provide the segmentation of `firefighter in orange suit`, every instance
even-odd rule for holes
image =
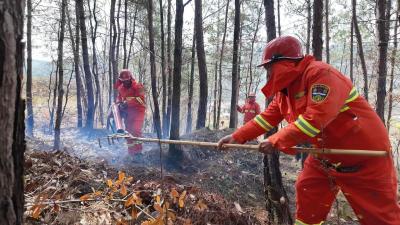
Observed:
[[[145,104],[145,98],[144,93],[145,93],[143,85],[135,81],[132,74],[129,70],[125,69],[120,72],[116,85],[115,85],[118,91],[118,95],[116,101],[119,104],[121,112],[125,115],[124,121],[125,125],[125,129],[131,134],[136,137],[142,137],[142,128],[144,120],[146,107]],[[128,139],[127,141],[129,154],[134,155],[141,152],[143,146]]]
[[[247,102],[241,108],[238,104],[236,107],[237,107],[237,111],[241,113],[244,113],[244,117],[243,122],[244,124],[251,120],[260,113],[260,108],[259,104],[255,101],[256,99],[256,95],[254,92],[250,92],[247,99]]]
[[[284,119],[290,124],[270,136],[260,144],[259,151],[268,154],[277,150],[290,154],[296,154],[290,147],[306,143],[318,148],[383,150],[388,152],[387,157],[378,157],[339,155],[325,155],[319,154],[311,155],[305,162],[304,169],[299,176],[296,183],[296,225],[315,224],[320,224],[324,221],[339,190],[343,192],[354,211],[360,223],[364,225],[400,225],[400,209],[397,199],[397,179],[394,167],[388,134],[382,122],[369,104],[357,91],[349,79],[331,66],[308,55],[303,56],[301,44],[296,38],[289,36],[282,36],[273,40],[266,45],[263,56],[262,66],[268,71],[268,81],[262,90],[266,97],[273,98],[267,109],[233,133],[219,140],[219,148],[223,148],[223,143],[243,143],[269,131]]]

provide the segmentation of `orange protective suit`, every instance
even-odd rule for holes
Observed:
[[[275,96],[266,110],[239,129],[233,134],[233,138],[240,143],[253,139],[277,126],[284,119],[290,124],[267,138],[277,149],[289,154],[295,154],[291,147],[300,144],[307,143],[319,148],[382,150],[389,152],[387,157],[350,156],[346,155],[313,155],[306,160],[303,170],[296,182],[296,201],[297,205],[296,216],[296,224],[319,224],[325,220],[338,191],[342,191],[351,205],[361,224],[366,225],[400,225],[400,209],[397,199],[397,179],[391,155],[391,149],[387,131],[380,119],[372,108],[364,98],[360,96],[351,81],[331,66],[323,62],[317,61],[311,56],[306,56],[300,61],[283,60],[273,63],[271,69],[271,77],[262,90],[267,97]]]
[[[146,108],[145,103],[144,88],[142,84],[138,83],[132,79],[132,84],[130,88],[126,88],[121,82],[117,83],[118,96],[117,97],[117,103],[126,101],[127,107],[123,111],[126,115],[125,119],[124,117],[125,128],[128,132],[134,136],[138,137],[142,137],[142,128],[145,116],[145,112]],[[132,141],[128,139],[127,141],[129,154],[133,155],[142,151],[142,144],[136,144]]]
[[[243,124],[244,124],[251,120],[260,113],[260,107],[258,103],[253,100],[248,100],[245,105],[241,106],[243,107],[238,107],[238,111],[241,113],[245,113],[244,114]]]

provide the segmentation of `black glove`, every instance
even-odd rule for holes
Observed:
[[[127,108],[128,106],[127,102],[125,101],[121,102],[120,101],[119,105],[118,105],[120,110],[123,110]]]

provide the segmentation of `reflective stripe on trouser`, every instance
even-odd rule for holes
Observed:
[[[257,115],[254,119],[255,123],[258,125],[266,131],[267,131],[267,132],[273,128],[273,126],[268,122],[260,115]]]
[[[322,225],[324,221],[323,221],[319,223],[315,223],[311,224],[305,223],[298,219],[296,219],[295,224],[296,225]]]

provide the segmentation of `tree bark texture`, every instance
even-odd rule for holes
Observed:
[[[54,144],[53,149],[55,150],[59,150],[60,148],[60,138],[61,130],[62,114],[63,100],[64,92],[63,88],[64,70],[63,59],[64,49],[63,49],[65,30],[65,21],[66,7],[67,3],[66,0],[62,0],[61,4],[60,27],[59,37],[58,44],[58,57],[57,64],[58,74],[57,101],[56,118],[54,132]]]
[[[329,43],[330,39],[329,28],[329,0],[325,0],[325,33],[326,49],[325,48],[326,54],[326,63],[330,64],[330,54]]]
[[[164,120],[166,119],[166,114],[167,94],[167,77],[165,63],[165,41],[164,34],[165,36],[164,25],[164,14],[163,1],[159,0],[160,14],[160,25],[161,37],[160,35],[161,43],[161,66],[162,86],[162,111],[161,109],[163,121]],[[165,129],[163,129],[163,137],[167,137],[167,133],[164,133]]]
[[[234,27],[233,48],[232,70],[232,74],[231,99],[230,116],[229,127],[232,128],[236,128],[237,124],[236,122],[237,120],[237,112],[236,107],[238,100],[239,83],[238,74],[238,54],[239,46],[240,24],[240,0],[235,0],[235,12]]]
[[[163,121],[163,127],[164,131],[163,133],[167,136],[169,136],[170,126],[171,117],[172,105],[172,71],[171,50],[171,0],[168,0],[167,19],[167,59],[168,85],[167,92],[168,96],[166,110],[167,111],[165,120],[164,118]]]
[[[191,52],[192,50],[191,59],[191,64],[190,75],[188,85],[188,112],[186,126],[186,133],[190,133],[192,129],[192,124],[193,118],[192,113],[193,93],[194,77],[195,61],[195,57],[196,51],[195,47],[196,39],[195,30],[194,28],[193,35],[192,45]]]
[[[383,122],[385,122],[385,109],[386,87],[387,65],[387,59],[388,37],[388,32],[386,22],[386,0],[377,0],[377,22],[378,48],[378,69],[377,74],[378,72],[377,91],[376,112]]]
[[[202,0],[195,0],[195,14],[196,46],[198,63],[199,75],[200,87],[198,111],[197,116],[196,129],[199,129],[205,127],[207,112],[208,88],[207,71],[206,58],[204,48],[203,26],[202,11]]]
[[[174,45],[175,43],[174,52],[174,60],[173,83],[172,103],[171,118],[172,122],[170,128],[170,140],[179,140],[180,131],[180,108],[181,86],[181,79],[182,57],[182,38],[183,18],[184,8],[182,0],[176,0],[175,28],[175,38]],[[182,150],[176,145],[169,145],[169,157],[172,162],[179,163],[183,156]]]
[[[26,90],[26,94],[27,120],[26,118],[27,133],[28,135],[33,136],[34,123],[34,118],[32,100],[33,100],[32,95],[32,9],[32,0],[27,0],[27,69]]]
[[[147,13],[148,15],[148,27],[150,58],[150,66],[151,80],[152,94],[154,107],[153,118],[154,123],[158,138],[161,138],[161,127],[160,114],[158,101],[157,82],[156,72],[155,57],[154,37],[153,22],[153,8],[154,8],[152,0],[148,1]]]
[[[311,22],[312,20],[311,15],[312,17],[311,8],[311,0],[306,0],[307,6],[307,25],[306,48],[306,54],[309,54],[310,52],[311,35]]]
[[[85,21],[85,15],[84,11],[83,0],[76,0],[76,4],[78,5],[78,11],[80,19],[79,20],[81,35],[82,54],[85,77],[85,81],[87,93],[87,102],[88,106],[86,115],[86,119],[85,128],[92,129],[94,124],[94,112],[95,112],[93,84],[91,71],[90,70],[90,66],[88,50],[87,37],[87,33]]]
[[[322,56],[323,42],[322,38],[323,30],[322,32],[323,10],[323,0],[314,0],[313,11],[313,24],[312,37],[313,35],[312,44],[313,54],[317,61],[318,60],[322,60]]]
[[[21,42],[23,38],[23,26],[25,2],[21,0],[3,0],[0,9],[0,121],[0,125],[2,133],[0,137],[0,210],[0,224],[11,225],[23,223],[24,198],[23,187],[23,167],[25,146],[24,139],[24,102],[21,98],[22,82],[23,76],[24,46]]]

